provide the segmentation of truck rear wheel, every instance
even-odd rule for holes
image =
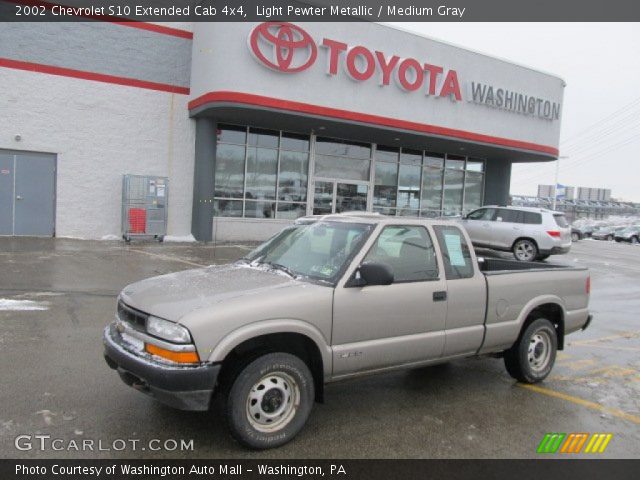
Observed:
[[[314,403],[314,380],[308,367],[299,357],[286,353],[271,353],[259,357],[247,365],[234,379],[228,392],[225,409],[226,418],[233,437],[244,446],[255,449],[264,449],[278,447],[290,441],[305,425]]]
[[[554,325],[548,320],[544,318],[538,318],[528,325],[514,346],[505,352],[504,361],[508,373],[517,380],[524,383],[536,383],[545,379],[550,373],[555,361],[557,349],[557,335]]]

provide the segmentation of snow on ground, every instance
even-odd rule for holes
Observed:
[[[165,235],[164,238],[164,242],[196,242],[196,240],[191,233],[188,235],[181,236]]]
[[[10,299],[0,298],[0,311],[21,311],[44,310],[48,310],[48,302],[38,302],[30,300],[14,300]]]

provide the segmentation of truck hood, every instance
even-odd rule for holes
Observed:
[[[143,312],[165,319],[177,322],[186,315],[196,310],[214,305],[229,299],[241,296],[250,297],[255,295],[268,293],[269,290],[298,285],[303,286],[303,282],[295,280],[282,272],[240,264],[233,264],[188,270],[150,278],[131,284],[124,288],[120,295],[121,299],[128,305]]]

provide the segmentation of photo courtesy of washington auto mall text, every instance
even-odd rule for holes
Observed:
[[[637,479],[640,463],[640,165],[640,3],[630,0],[563,2],[512,0],[405,1],[401,0],[0,0],[0,360],[0,479],[333,479],[570,480]]]

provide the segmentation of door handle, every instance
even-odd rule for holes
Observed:
[[[445,291],[436,291],[438,292],[433,292],[433,301],[446,301],[447,297],[447,292]]]
[[[22,200],[23,198],[22,196],[18,195],[16,196],[16,200]]]

